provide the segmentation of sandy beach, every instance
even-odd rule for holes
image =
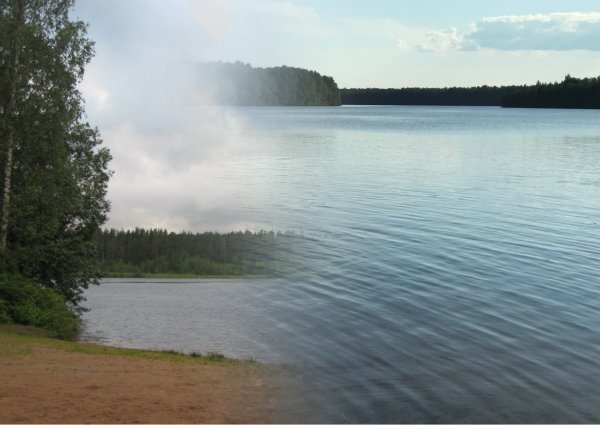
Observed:
[[[89,344],[54,340],[34,335],[15,334],[13,329],[0,328],[0,422],[5,423],[265,423],[282,421],[278,411],[278,399],[285,386],[285,374],[280,369],[255,363],[224,360],[217,361],[165,353],[118,349]]]

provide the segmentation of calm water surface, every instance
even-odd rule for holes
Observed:
[[[292,278],[275,280],[110,281],[89,290],[84,338],[123,346],[221,352],[229,356],[295,365],[309,408],[296,413],[295,421],[354,422],[600,422],[600,111],[534,110],[506,110],[498,108],[424,107],[344,107],[340,108],[241,108],[235,112],[254,128],[226,165],[233,171],[219,183],[244,187],[236,214],[256,228],[292,230],[304,235],[303,273]]]

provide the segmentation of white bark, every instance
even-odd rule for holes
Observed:
[[[17,116],[16,91],[21,48],[20,35],[21,29],[24,24],[24,18],[25,0],[16,0],[14,4],[15,10],[15,31],[10,74],[8,107],[6,112],[8,117],[8,131],[6,143],[6,154],[4,170],[4,176],[2,188],[2,208],[0,214],[0,252],[6,251],[9,219],[11,190],[13,162],[13,156],[16,130],[15,123]]]

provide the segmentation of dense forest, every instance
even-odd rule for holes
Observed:
[[[276,275],[287,270],[293,261],[295,248],[300,238],[293,233],[258,232],[202,233],[181,232],[177,233],[159,229],[138,229],[132,230],[102,230],[97,233],[98,261],[99,267],[106,276],[133,276],[178,274],[179,275],[212,275],[216,276],[231,275]]]
[[[255,68],[248,64],[242,63],[207,62],[198,65],[199,85],[211,88],[210,101],[222,105],[249,106],[287,106],[364,105],[416,105],[471,106],[533,107],[544,108],[600,108],[600,77],[579,79],[567,75],[562,82],[517,86],[494,86],[427,88],[351,88],[339,89],[333,78],[309,70],[284,66],[268,68]]]
[[[600,108],[600,77],[579,79],[567,75],[562,82],[544,84],[539,82],[536,85],[516,87],[503,97],[502,102],[503,107],[547,108],[567,108],[596,109]]]
[[[342,103],[348,105],[434,105],[457,106],[492,106],[546,108],[580,108],[585,109],[600,108],[600,77],[579,79],[567,75],[562,82],[550,83],[539,83],[535,85],[511,86],[485,86],[466,88],[455,87],[447,88],[415,88],[383,89],[372,88],[360,89],[341,89]]]
[[[502,98],[512,91],[513,87],[482,86],[469,88],[454,87],[446,88],[403,88],[395,89],[391,88],[385,89],[372,88],[360,89],[341,89],[342,103],[346,105],[433,105],[456,106],[501,106]]]
[[[221,105],[254,106],[336,106],[341,104],[340,92],[336,83],[332,77],[323,76],[316,72],[304,69],[284,66],[267,68],[255,68],[248,64],[240,62],[231,63],[217,62],[200,63],[197,68],[200,87],[212,87],[211,101]]]

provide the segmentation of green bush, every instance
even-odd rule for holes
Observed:
[[[73,338],[77,333],[80,322],[78,317],[68,306],[63,296],[49,288],[43,287],[19,275],[0,274],[0,322],[10,322],[42,328],[48,331],[50,336],[61,338]]]

